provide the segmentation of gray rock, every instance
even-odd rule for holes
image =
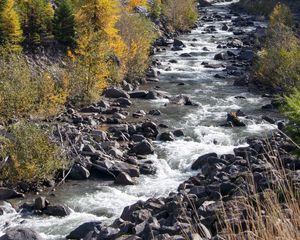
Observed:
[[[191,168],[192,170],[196,170],[201,169],[202,166],[207,163],[209,158],[214,157],[218,158],[217,157],[217,154],[215,153],[209,153],[207,154],[206,154],[202,156],[201,156],[193,163]]]
[[[95,231],[100,231],[101,229],[101,222],[88,222],[81,225],[71,232],[66,238],[67,239],[75,239],[77,240],[85,238],[88,234],[89,233]]]
[[[72,168],[72,169],[69,175],[68,176],[69,179],[78,180],[84,180],[89,178],[90,177],[90,173],[88,169],[87,169],[83,166],[79,164],[75,164]]]
[[[220,60],[218,61],[226,60],[229,58],[228,54],[226,52],[223,52],[219,53],[214,56],[214,60]]]
[[[93,130],[91,133],[92,138],[96,141],[98,142],[102,142],[108,140],[107,133],[103,131],[99,130]]]
[[[66,206],[62,205],[58,205],[54,206],[48,206],[46,210],[43,211],[43,213],[46,213],[44,214],[52,216],[63,217],[69,215],[71,213],[70,209]]]
[[[134,134],[134,136],[133,134],[131,138],[132,140],[132,141],[136,142],[140,142],[144,140],[146,140],[146,138],[142,135],[138,134]]]
[[[24,194],[18,192],[12,189],[7,188],[3,187],[0,187],[0,200],[4,200],[16,198],[24,197]]]
[[[104,95],[106,96],[104,97],[111,98],[130,98],[130,97],[124,90],[115,88],[116,87],[111,87],[106,90]]]
[[[154,152],[154,148],[153,147],[147,140],[143,140],[143,141],[133,146],[132,150],[131,151],[136,154],[139,155],[145,155],[152,154]]]
[[[34,208],[36,210],[44,210],[49,204],[48,200],[44,197],[39,197],[35,199]]]
[[[162,115],[160,114],[162,113],[158,110],[156,109],[151,110],[149,111],[149,115],[158,116]]]
[[[121,107],[127,107],[133,104],[132,103],[128,98],[126,98],[120,97],[122,98],[118,98],[115,102],[119,104],[120,104]]]
[[[174,141],[175,139],[175,137],[172,132],[164,132],[158,135],[158,140],[163,141]]]
[[[175,130],[173,131],[173,135],[176,137],[183,137],[184,136],[184,132],[180,129]]]
[[[43,239],[37,232],[32,229],[28,228],[24,228],[16,227],[17,228],[12,228],[8,229],[2,237],[0,237],[0,240],[43,240]]]
[[[129,94],[131,98],[136,98],[145,99],[148,93],[147,91],[133,91],[135,92],[130,92]]]
[[[134,185],[135,183],[133,179],[129,176],[130,175],[124,172],[122,172],[118,174],[115,180],[115,184],[124,185]]]

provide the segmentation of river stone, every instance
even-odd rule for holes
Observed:
[[[130,98],[130,97],[124,90],[115,88],[116,87],[110,87],[112,88],[108,88],[105,92],[105,94],[104,92],[105,97],[110,98]]]
[[[75,164],[72,168],[72,169],[69,175],[68,176],[69,179],[78,180],[84,180],[89,178],[90,177],[90,173],[88,169],[87,169],[81,165],[79,164]]]
[[[0,240],[42,240],[45,239],[41,237],[37,232],[32,229],[28,228],[24,228],[16,227],[17,228],[12,228],[8,229],[2,237],[0,237]]]
[[[184,134],[183,130],[179,129],[173,131],[173,135],[176,137],[183,137],[184,135]]]
[[[154,151],[154,149],[150,142],[146,140],[143,140],[143,141],[135,145],[134,146],[131,151],[134,153],[136,153],[138,155],[145,155],[152,154]]]
[[[122,98],[118,98],[115,102],[119,104],[120,104],[121,107],[127,107],[133,104],[132,103],[128,98],[120,97]]]
[[[35,199],[34,208],[36,210],[44,210],[49,204],[48,199],[47,201],[45,197],[39,197]]]
[[[147,91],[133,91],[135,92],[130,92],[129,94],[131,98],[138,98],[142,99],[146,98],[146,97],[148,93]]]
[[[124,172],[122,172],[118,174],[115,180],[115,184],[124,185],[134,185],[135,183],[133,179],[129,176],[130,175]]]
[[[70,210],[67,206],[61,205],[58,205],[54,206],[48,206],[45,211],[42,212],[45,213],[47,215],[53,216],[62,217],[69,215],[70,215],[71,211]]]
[[[77,240],[85,238],[88,234],[90,232],[96,231],[101,229],[101,222],[97,221],[99,222],[88,222],[81,225],[71,232],[66,238],[67,239],[75,239]]]
[[[201,156],[193,163],[191,168],[192,170],[196,170],[201,169],[204,165],[205,164],[206,164],[209,158],[213,157],[217,158],[218,157],[216,153],[209,153],[207,154],[206,154],[202,156]]]
[[[174,141],[175,139],[175,137],[172,132],[164,132],[158,135],[158,140],[163,141]]]
[[[16,198],[24,197],[24,194],[18,192],[12,189],[7,188],[3,187],[0,187],[0,200],[5,200],[9,199]]]
[[[149,115],[156,116],[157,116],[161,115],[161,111],[157,109],[154,109],[149,111]]]
[[[146,139],[143,135],[139,134],[134,134],[134,136],[133,134],[131,138],[132,140],[132,141],[136,142],[140,142],[144,140],[146,140]]]

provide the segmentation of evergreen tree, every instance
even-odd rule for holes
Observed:
[[[18,0],[18,4],[21,17],[21,22],[24,33],[25,39],[24,43],[28,48],[28,46],[32,47],[44,44],[53,38],[52,29],[52,23],[54,15],[54,10],[52,4],[47,0],[28,0],[26,1],[22,0]]]
[[[74,27],[74,23],[73,6],[70,0],[62,0],[57,4],[59,4],[57,9],[56,9],[53,22],[54,26],[53,26],[55,38],[60,42],[69,46],[73,46],[74,44],[74,38],[75,32]]]
[[[1,0],[0,5],[0,45],[1,45],[6,48],[10,51],[17,52],[21,51],[21,47],[20,44],[22,40],[22,32],[20,24],[19,17],[17,13],[14,9],[14,0]]]

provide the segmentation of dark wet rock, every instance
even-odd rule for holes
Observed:
[[[158,109],[154,109],[149,111],[149,115],[156,116],[160,116],[161,114],[161,113]]]
[[[134,134],[134,136],[133,134],[131,138],[132,140],[132,141],[136,142],[140,142],[144,140],[146,140],[146,139],[143,135],[139,134]]]
[[[49,204],[49,201],[44,197],[39,197],[35,199],[34,205],[34,209],[37,210],[42,210],[46,209]]]
[[[277,122],[275,120],[267,116],[262,116],[262,119],[271,124],[275,124]]]
[[[135,181],[129,176],[130,175],[124,172],[122,172],[118,174],[116,178],[114,183],[116,184],[123,185],[134,185],[135,183]]]
[[[254,57],[254,53],[253,50],[242,50],[239,55],[238,58],[239,60],[252,61]]]
[[[191,168],[192,170],[196,170],[201,169],[202,166],[207,163],[209,158],[215,157],[216,158],[218,157],[216,153],[210,153],[206,154],[202,156],[201,156],[193,163]]]
[[[179,95],[170,99],[170,103],[173,104],[180,105],[197,106],[197,104],[192,102],[190,98],[187,96],[180,94],[182,95]]]
[[[18,192],[12,189],[7,188],[3,187],[0,187],[0,200],[6,200],[15,198],[19,198],[24,197],[24,194]]]
[[[220,53],[219,53],[214,56],[214,60],[220,60],[218,61],[227,60],[229,59],[229,56],[227,52],[222,52]]]
[[[0,239],[1,240],[41,240],[45,239],[40,236],[37,232],[32,229],[28,228],[14,227],[16,228],[8,228],[10,229],[6,230],[5,235],[1,236]]]
[[[180,53],[180,57],[189,58],[193,56],[189,53],[182,53],[181,55]]]
[[[185,44],[181,41],[177,39],[174,39],[173,47],[185,47]]]
[[[163,141],[174,141],[175,139],[175,137],[173,133],[171,132],[164,132],[158,135],[158,140]]]
[[[207,47],[203,47],[202,50],[208,52],[210,51]]]
[[[154,151],[154,149],[150,142],[146,140],[145,140],[141,142],[136,144],[136,146],[135,144],[131,150],[131,152],[132,152],[138,155],[145,155],[152,154]]]
[[[91,133],[92,138],[96,141],[98,142],[102,142],[108,140],[108,137],[106,132],[99,130],[93,130]]]
[[[108,98],[130,98],[130,97],[124,90],[115,88],[116,87],[113,87],[109,88],[105,91],[104,96]]]
[[[184,135],[184,134],[183,130],[179,129],[173,131],[173,135],[176,137],[183,137]]]
[[[229,28],[226,23],[224,24],[223,25],[221,29],[224,31],[228,31]]]
[[[244,127],[246,126],[243,122],[242,123],[238,117],[237,112],[231,112],[227,114],[227,122],[233,123],[231,124],[235,127]]]
[[[178,60],[174,59],[169,60],[170,63],[178,63]]]
[[[200,0],[198,1],[201,7],[206,7],[211,6],[211,3],[209,1],[205,0]]]
[[[145,99],[148,93],[147,91],[133,91],[135,92],[130,92],[129,94],[131,98],[136,98]]]
[[[71,213],[70,209],[66,206],[62,205],[58,205],[54,206],[49,206],[42,212],[47,215],[60,217],[64,217],[70,214]]]
[[[75,239],[77,240],[84,239],[90,232],[99,231],[101,230],[101,222],[88,222],[81,225],[71,232],[66,238],[67,239]]]
[[[139,111],[132,113],[132,116],[136,118],[138,118],[146,116],[146,112],[142,110],[139,110]]]
[[[101,113],[101,109],[100,107],[92,106],[87,106],[89,107],[85,107],[80,110],[80,112],[87,113]]]
[[[149,91],[146,96],[145,98],[151,100],[159,99],[160,98],[157,92],[155,91]]]
[[[207,63],[209,64],[205,64],[204,67],[206,68],[215,69],[221,68],[225,67],[221,64],[213,64]]]
[[[69,175],[68,174],[68,179],[77,180],[84,180],[89,178],[90,177],[90,173],[88,169],[87,169],[83,166],[79,164],[75,164],[72,168],[72,169]]]
[[[125,98],[121,97],[123,98],[119,98],[114,102],[118,103],[121,107],[128,107],[132,105],[132,102],[127,98]]]

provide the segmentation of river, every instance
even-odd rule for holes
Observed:
[[[167,91],[170,95],[185,94],[200,105],[198,106],[165,106],[166,100],[145,101],[141,100],[134,101],[132,109],[142,109],[146,112],[150,109],[158,109],[163,113],[159,118],[159,122],[183,130],[186,136],[171,142],[155,142],[155,154],[147,157],[155,162],[158,170],[155,176],[143,176],[139,178],[137,186],[116,186],[110,181],[91,181],[69,182],[59,188],[55,193],[55,197],[47,196],[51,202],[67,204],[72,210],[72,214],[64,218],[37,216],[23,216],[14,210],[10,205],[6,203],[6,213],[0,217],[0,236],[7,227],[19,225],[26,227],[32,227],[42,234],[46,239],[63,239],[71,231],[79,225],[85,222],[96,220],[110,223],[121,214],[123,208],[139,200],[145,200],[152,197],[164,196],[177,189],[180,183],[196,173],[189,169],[193,161],[202,154],[213,152],[220,154],[232,152],[235,147],[244,145],[247,137],[266,134],[273,127],[261,120],[263,114],[261,107],[271,101],[249,92],[247,87],[239,87],[233,86],[234,79],[226,75],[225,79],[214,78],[215,74],[225,75],[224,68],[212,69],[205,68],[201,63],[205,61],[212,63],[220,63],[213,59],[215,54],[222,51],[216,47],[220,42],[224,42],[228,37],[233,36],[232,32],[221,30],[223,23],[231,24],[231,19],[212,22],[201,22],[199,27],[193,30],[190,34],[182,35],[179,39],[184,42],[187,47],[182,51],[178,52],[167,50],[156,54],[154,58],[159,60],[163,64],[157,68],[161,73],[159,77],[161,82],[143,86],[145,88],[152,88],[157,85],[160,90]],[[239,110],[240,109],[251,118],[241,118],[248,125],[244,128],[231,128],[219,127],[226,119],[227,112]],[[219,3],[203,9],[201,15],[217,14],[231,16],[229,8],[230,3]],[[203,34],[203,29],[210,25],[214,25],[217,29],[217,33]],[[184,58],[179,55],[183,53],[191,53],[192,57]],[[255,27],[244,27],[243,31],[252,31]],[[37,196],[29,196],[26,201],[32,199]],[[264,24],[255,21],[255,26]],[[18,205],[20,201],[14,201],[13,204]],[[207,47],[209,51],[204,51],[203,47]],[[239,95],[245,98],[234,98]],[[238,49],[230,49],[235,53]]]

